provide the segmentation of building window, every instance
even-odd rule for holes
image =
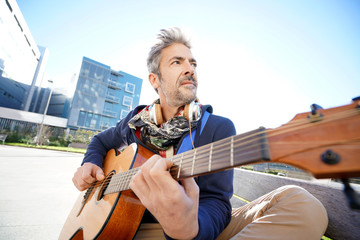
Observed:
[[[84,77],[88,77],[90,70],[90,64],[86,62],[83,62],[82,65],[81,72],[80,70],[80,75]]]
[[[131,107],[133,102],[133,98],[128,96],[124,96],[123,101],[123,103],[122,103],[124,106]]]
[[[78,122],[77,126],[79,126],[91,128],[95,129],[99,128],[99,117],[101,117],[97,114],[94,114],[90,112],[80,111],[79,114]]]
[[[78,121],[77,125],[80,126],[84,126],[86,114],[84,111],[80,111],[78,119]]]
[[[93,113],[88,112],[86,117],[85,126],[86,127],[90,127],[90,125],[93,115]]]
[[[91,127],[96,129],[100,128],[99,127],[100,116],[98,114],[94,114],[94,116],[91,123]]]
[[[96,67],[95,70],[94,76],[93,76],[96,80],[100,81],[104,81],[105,73],[104,69],[100,67]]]
[[[117,76],[112,73],[111,72],[110,79],[113,81],[118,82],[118,76]]]
[[[128,115],[130,111],[126,110],[121,110],[120,116],[120,120],[124,118]]]
[[[131,83],[127,82],[125,87],[125,91],[129,93],[134,94],[135,92],[135,85]]]

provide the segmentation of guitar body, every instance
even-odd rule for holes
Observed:
[[[59,239],[112,239],[132,239],[135,235],[140,224],[145,208],[136,196],[131,190],[103,195],[104,183],[93,188],[85,203],[84,198],[87,190],[83,191],[78,198],[66,221],[60,234]],[[105,158],[104,167],[104,174],[108,177],[114,174],[120,173],[142,165],[147,159],[154,154],[150,151],[135,144],[131,144],[119,155],[115,150],[110,150]]]

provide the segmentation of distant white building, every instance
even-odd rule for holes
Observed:
[[[38,46],[34,40],[25,20],[15,0],[0,1],[0,98],[0,105],[1,109],[0,120],[0,128],[9,128],[8,121],[13,121],[12,126],[23,123],[39,124],[38,119],[42,119],[43,113],[50,93],[50,89],[41,89],[41,83],[42,83],[48,56],[48,52],[47,48]],[[67,118],[58,118],[44,124],[47,124],[58,127],[66,127],[67,122]],[[18,114],[14,114],[14,111],[23,110]],[[34,112],[28,114],[25,112]],[[47,82],[48,78],[43,81]]]

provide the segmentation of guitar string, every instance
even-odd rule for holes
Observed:
[[[113,191],[108,191],[108,193],[118,192],[121,191],[130,189],[128,188],[131,178],[135,173],[134,171],[133,174],[130,174],[124,177],[124,175],[122,176],[117,176],[117,178],[118,184],[114,183],[114,187]],[[179,178],[176,177],[178,169],[171,168],[170,170],[170,174],[177,180],[188,177],[189,176],[194,176],[200,173],[205,173],[208,171],[202,169],[207,169],[207,164],[200,168],[198,164],[197,166],[197,170],[201,172],[197,172],[194,174],[190,174],[192,169],[192,167],[187,167],[180,169],[184,172],[189,174],[184,174]],[[224,159],[229,159],[229,154],[227,153],[223,153],[225,154],[221,154],[214,157],[216,163],[217,164],[213,166],[212,171],[220,170],[222,169],[226,169],[228,165],[229,167],[229,161]],[[250,152],[249,151],[241,154],[235,154],[234,158],[238,158],[253,154],[254,153],[258,153],[258,151],[254,151]],[[311,148],[310,148],[299,150],[298,152],[292,153],[294,154],[308,151],[317,148],[315,147]],[[337,144],[342,144],[347,143],[352,141],[345,141]],[[238,161],[235,166],[240,165],[241,165]],[[226,167],[224,167],[223,163],[227,163]],[[323,145],[320,147],[325,147],[328,145]],[[139,170],[139,168],[138,168],[134,170]],[[123,185],[118,185],[120,183]],[[219,165],[219,167],[216,166]],[[265,149],[267,148],[262,148]]]
[[[225,169],[222,164],[224,163],[228,163],[229,161],[223,159],[228,159],[228,153],[220,155],[219,155],[215,157],[215,160],[218,159],[220,160],[215,163],[221,167],[214,167],[212,171],[217,170]],[[116,192],[129,189],[128,184],[131,179],[131,178],[128,177],[124,179],[123,176],[121,179],[121,176],[118,180],[127,182],[126,183],[125,188],[123,187],[119,187],[113,192]],[[292,153],[294,154],[304,152],[320,147],[326,147],[327,145],[326,144],[321,146],[308,148],[299,150],[298,152]],[[236,154],[235,157],[237,158],[248,155],[254,153],[258,153],[258,151],[254,151],[250,152],[246,152],[242,154]],[[351,142],[355,143],[359,143],[360,141],[360,140],[356,140],[348,141],[344,140],[346,141],[336,143],[339,145],[340,144],[351,143]],[[175,169],[171,168],[170,171],[172,176],[176,176],[177,174],[177,169]],[[186,168],[183,168],[182,170],[189,173],[193,169],[190,167]],[[201,173],[205,173],[207,172],[203,170],[199,172]],[[202,168],[207,169],[207,165],[206,165]],[[173,177],[177,180],[182,179],[180,178],[179,178]],[[182,175],[183,178],[187,177],[186,175]],[[235,164],[239,166],[239,163]],[[128,176],[132,176],[134,174],[132,174]],[[190,176],[193,174],[187,174]],[[331,144],[332,146],[335,144]],[[198,173],[194,174],[197,175]],[[230,165],[225,165],[228,166]]]
[[[253,138],[252,140],[246,141],[240,144],[236,143],[242,141],[247,138],[256,137],[263,134],[263,132],[257,132],[253,134],[247,136],[243,138],[237,139],[235,140],[236,144],[235,145],[234,143],[235,147],[240,147],[244,145],[248,144],[251,142],[257,142],[262,139],[267,138],[273,137],[277,135],[296,130],[300,130],[307,126],[298,126],[294,127],[294,126],[289,127],[287,126],[283,127],[280,131],[267,130],[267,136],[265,136],[258,138]],[[223,139],[222,144],[218,144],[213,147],[213,151],[216,152],[219,148],[223,149],[225,146],[225,151],[227,150],[228,144],[229,139]],[[199,147],[197,153],[200,155],[208,150],[208,146],[206,145],[207,146]],[[188,161],[192,161],[192,157],[191,152],[189,153],[188,151],[188,155],[191,155],[189,156],[184,158],[183,161],[185,163]],[[327,121],[322,121],[322,123],[330,122],[331,121],[336,120],[334,119],[330,119]],[[176,155],[175,158],[174,162],[176,162],[176,159],[178,155]]]
[[[292,126],[288,126],[284,125],[283,126],[281,130],[274,133],[270,128],[270,130],[266,130],[268,134],[268,135],[264,137],[269,137],[281,134],[283,134],[287,128],[290,131],[294,131],[294,125],[296,124],[292,124]],[[219,141],[218,142],[218,143],[223,141],[223,144],[217,144],[213,149],[214,153],[218,148],[228,147],[228,139],[224,139]],[[249,135],[246,136],[242,138],[237,139],[235,142],[243,141],[245,139],[258,136],[264,134],[264,132],[256,132],[256,133]],[[184,154],[187,155],[185,154],[189,155],[186,157],[185,155],[185,159],[184,164],[189,161],[193,162],[193,154],[188,152]],[[236,147],[240,147],[242,145],[249,144],[250,141],[254,142],[255,141],[260,141],[258,140],[262,138],[256,138],[249,141],[245,142],[241,144],[236,144]],[[207,148],[205,147],[206,148],[199,147],[197,151],[198,155],[201,155],[202,152],[207,152]],[[304,122],[302,118],[301,120],[297,121],[297,125],[304,123],[309,123],[309,119],[308,121],[306,118]],[[325,120],[331,121],[335,119],[330,119],[329,115],[328,118],[324,120],[321,121],[321,123],[325,123]],[[177,163],[177,159],[175,158],[179,158],[179,155],[175,155],[173,161],[175,163]],[[350,112],[353,113],[353,111]]]
[[[129,184],[131,180],[131,177],[136,174],[136,172],[141,168],[136,168],[134,169],[130,169],[134,171],[128,171],[123,174],[113,175],[117,178],[112,179],[112,180],[116,179],[114,184],[112,188],[105,191],[105,195],[111,193],[118,192],[129,189]],[[212,171],[224,169],[227,169],[223,167],[222,163],[226,163],[230,162],[227,160],[223,160],[228,158],[228,154],[221,154],[223,155],[218,155],[214,160],[218,159],[215,164],[222,166],[220,167],[214,167]],[[177,170],[170,169],[170,172],[172,176],[176,176],[177,172]],[[245,156],[259,151],[254,151],[252,152],[247,152],[240,155],[241,156]],[[352,142],[359,142],[359,140],[356,140],[352,141],[345,141],[337,144],[342,144]],[[308,149],[303,149],[295,153],[299,153],[311,150],[312,148],[306,148]],[[174,177],[177,181],[187,177],[189,177],[183,173],[182,178],[178,178]],[[190,168],[183,168],[182,170],[186,172],[190,172]],[[202,171],[199,173],[206,173],[206,171]],[[238,154],[234,157],[239,158]],[[324,145],[320,147],[323,147],[327,145]],[[203,167],[206,169],[206,166]],[[193,176],[191,175],[189,174],[189,176]],[[198,173],[194,174],[197,175]]]
[[[184,165],[186,165],[186,162],[190,161],[194,161],[193,160],[192,156],[190,156],[186,159],[185,157]],[[352,115],[353,111],[348,111],[348,112],[352,113],[349,115],[349,114],[342,116],[342,117],[347,116],[354,115],[353,113]],[[224,157],[226,156],[227,158],[228,154],[227,152],[226,154],[225,154],[219,157]],[[256,136],[256,134],[258,135],[263,133],[260,132],[255,134]],[[200,149],[199,147],[198,150],[199,155],[201,155],[201,153],[199,153]],[[280,133],[276,133],[279,134],[284,132],[282,131],[278,132]],[[192,167],[188,167],[187,169],[192,169]],[[323,146],[326,146],[326,144],[322,143]],[[330,119],[330,121],[332,121],[335,119]],[[310,122],[306,120],[306,123],[308,123]],[[186,170],[186,168],[183,168],[181,169]],[[205,149],[202,151],[206,151]],[[225,150],[227,149],[223,150],[223,151],[227,151]],[[174,162],[176,163],[176,159]],[[321,122],[324,123],[324,121]],[[274,134],[273,134],[271,135],[276,135]],[[255,139],[256,141],[258,140],[256,139]],[[227,162],[226,159],[225,162]],[[216,162],[219,163],[219,161]],[[341,116],[339,117],[340,118],[341,118]],[[239,146],[238,144],[237,147]],[[198,164],[197,167],[199,166]],[[242,140],[241,138],[240,140]],[[250,147],[252,147],[251,145]],[[307,149],[306,151],[308,151]],[[301,152],[300,150],[299,152]],[[249,154],[251,154],[250,152]],[[236,157],[238,157],[237,155]],[[283,155],[282,157],[284,157]],[[293,129],[293,126],[292,127]]]
[[[258,133],[252,134],[255,135],[263,134],[264,133],[260,132]],[[191,154],[188,158],[191,158],[191,161],[193,161],[193,158]],[[229,155],[227,154],[223,155],[220,157],[224,157]],[[281,130],[278,134],[282,133]],[[187,160],[183,161],[185,162],[189,161]],[[309,121],[306,121],[307,124]],[[238,140],[242,140],[244,139],[240,139]],[[206,151],[205,148],[204,151]],[[239,146],[238,144],[237,147]],[[222,150],[225,151],[227,150]],[[322,122],[324,122],[323,120]],[[200,149],[199,147],[198,149]],[[225,162],[227,162],[226,160]],[[176,161],[175,162],[176,164]],[[184,171],[184,168],[183,169]]]
[[[114,192],[125,190],[129,189],[128,186],[132,176],[135,175],[140,168],[135,168],[134,171],[126,171],[128,172],[132,172],[127,175],[125,174],[118,174],[113,176],[112,182],[113,186],[116,186]],[[240,154],[235,154],[234,157],[238,158],[242,156],[244,156],[258,152],[258,150],[256,151],[249,152],[249,151],[239,155]],[[223,155],[219,155],[213,159],[219,159],[225,159],[225,156],[226,158],[228,154],[221,154]],[[221,161],[227,162],[229,161],[222,160],[215,163],[218,165],[222,163]],[[184,168],[184,170],[188,169],[190,172],[191,167],[187,167],[189,168]],[[171,167],[170,172],[173,171]],[[217,168],[215,169],[219,169],[221,168]],[[111,192],[110,190],[109,193]]]
[[[317,122],[311,122],[311,120],[307,119],[297,119],[299,120],[294,120],[292,121],[296,123],[282,125],[281,127],[281,131],[278,130],[278,131],[274,133],[271,128],[265,131],[270,134],[268,134],[265,138],[268,137],[277,135],[282,134],[286,131],[284,130],[293,131],[294,129],[294,125],[298,126],[305,123],[306,124],[310,123],[313,124]],[[348,113],[341,116],[338,116],[342,114],[331,114],[337,116],[337,119],[345,117],[353,116],[354,114],[359,115],[356,113],[358,112],[354,113],[353,109],[351,109],[343,112]],[[255,133],[236,140],[236,142],[241,141],[245,141],[243,140],[251,137],[255,137],[259,135],[264,135],[264,132],[257,132]],[[318,122],[323,123],[332,121],[337,120],[330,117],[332,116],[330,115]],[[189,156],[183,159],[184,165],[186,165],[186,162],[191,161],[192,163],[193,159],[193,158],[191,154],[187,154],[191,156]],[[247,144],[252,141],[257,141],[262,138],[264,138],[264,137],[259,137],[261,138],[251,140],[240,144],[236,144],[236,147]],[[127,173],[126,178],[127,178],[125,182],[130,181],[128,180],[136,173],[130,174],[134,171],[127,171],[130,173]],[[227,141],[224,141],[224,143],[213,148],[213,152],[216,152],[216,148],[220,148],[227,144]],[[123,178],[125,177],[120,177],[117,180],[116,184],[118,184],[124,181]],[[206,147],[202,149],[198,148],[198,153],[202,150],[203,152],[206,151]],[[132,169],[136,172],[138,171],[138,167],[137,169]],[[174,163],[177,163],[176,159],[174,159]],[[228,156],[228,154],[220,156]],[[125,184],[126,187],[129,184]],[[223,150],[221,151],[227,151],[225,150],[227,149]],[[180,155],[176,155],[174,156],[178,156]],[[114,174],[113,179],[115,175]]]
[[[222,167],[224,162],[225,163],[229,163],[228,159],[229,157],[229,152],[214,156],[215,161],[217,165],[220,165],[220,167],[216,167],[216,164],[213,168],[213,172],[215,170],[225,169]],[[241,154],[235,154],[235,156],[234,157],[238,159],[238,158],[253,154],[254,153],[258,153],[258,151],[251,151],[253,152],[248,151]],[[131,176],[134,174],[129,174],[124,180],[124,177],[121,177],[117,180],[121,181],[119,182],[124,181],[128,183],[131,179],[129,176],[133,177]],[[186,167],[181,169],[185,172],[190,172],[191,169],[192,171],[192,167]],[[177,169],[172,168],[169,170],[173,173],[170,175],[174,176],[176,175]],[[317,147],[312,147],[314,148],[310,148],[299,150],[297,153],[308,151]],[[128,184],[126,184],[124,189],[121,185],[118,189],[123,190],[129,189],[128,188]],[[200,173],[206,173],[206,171],[202,170],[199,167],[199,165],[197,165],[198,169],[200,169]],[[339,144],[343,144],[351,142],[352,141],[344,141],[342,142],[337,143]],[[319,147],[324,147],[328,145],[324,144],[321,144],[323,145]],[[202,168],[207,168],[207,164]],[[237,166],[241,163],[236,163]],[[265,149],[267,148],[262,148]]]
[[[136,171],[131,171],[126,173],[125,175],[119,176],[117,181],[121,183],[120,187],[118,184],[112,185],[115,186],[113,190],[109,192],[115,192],[129,189],[129,183],[131,179],[132,176],[137,172],[139,168],[133,170],[135,170]],[[230,154],[227,153],[220,155],[219,154],[215,157],[214,158],[216,163],[217,164],[213,166],[213,171],[216,170],[223,169],[225,168],[221,167],[223,163],[228,163],[229,161],[224,159],[229,159],[229,155]],[[246,152],[242,154],[235,154],[235,158],[239,158],[239,157],[248,155],[259,151],[254,151],[252,152]],[[182,168],[182,170],[186,172],[190,172],[191,167],[186,167],[188,168]],[[313,148],[309,148],[307,149],[299,150],[298,153],[307,151],[312,149]],[[172,176],[176,175],[176,169],[174,174],[173,167],[170,171],[172,172]],[[349,141],[345,141],[337,144],[343,144]],[[206,171],[202,171],[199,173],[206,173]],[[220,167],[216,167],[216,165],[220,165]],[[207,165],[202,168],[207,168]],[[236,163],[237,166],[240,163]],[[199,165],[197,165],[199,171]],[[326,146],[325,144],[321,147]]]
[[[126,175],[121,175],[123,176],[118,175],[117,178],[114,183],[115,187],[114,191],[109,192],[109,193],[114,192],[116,192],[129,189],[128,185],[130,181],[132,176],[140,169],[136,167],[135,171],[131,171]],[[229,157],[229,153],[224,153],[222,154],[217,154],[217,156],[213,156],[214,162],[217,164],[212,166],[212,171],[223,169],[224,169],[223,164],[225,163],[229,163],[228,159]],[[256,150],[258,151],[248,151],[241,154],[236,154],[233,156],[237,159],[254,153],[258,153],[260,151]],[[325,147],[329,145],[326,144],[322,144],[321,146],[313,147],[299,150],[299,151],[291,153],[293,154],[291,155],[307,151],[321,147]],[[360,140],[354,140],[352,141],[346,141],[335,143],[337,144],[354,143],[359,143]],[[172,176],[176,176],[177,174],[178,169],[174,168],[171,168],[170,171]],[[190,167],[185,167],[181,168],[182,171],[190,173],[192,169],[192,167],[188,166]],[[201,170],[201,166],[200,168],[198,164],[197,166],[197,170],[201,173],[205,173],[208,171],[204,170]],[[207,169],[207,161],[206,161],[203,167],[203,169]],[[241,165],[238,159],[235,165]],[[286,155],[282,156],[277,159],[280,159],[286,156]],[[186,177],[186,175],[182,174],[182,177]],[[335,145],[331,142],[331,146]],[[268,148],[263,148],[261,149],[265,150]],[[220,165],[220,167],[216,167],[216,165]],[[179,178],[173,177],[176,179],[182,179],[180,178]],[[195,175],[198,174],[197,171]],[[121,184],[120,186],[117,184]],[[230,165],[225,165],[228,166]]]
[[[316,141],[317,145],[300,149],[294,152],[280,156],[279,156],[275,159],[271,159],[273,160],[277,160],[285,157],[291,155],[303,152],[309,151],[310,150],[337,145],[352,144],[350,143],[356,144],[360,143],[360,138],[358,139],[346,140],[334,142],[324,141],[318,142],[320,141]],[[213,155],[213,158],[220,159],[217,163],[229,163],[229,160],[228,160],[230,152],[228,147],[227,151],[222,151],[216,155]],[[259,153],[262,150],[267,150],[267,147],[262,147],[264,148],[260,148],[257,150],[244,152],[235,154],[237,158],[247,155],[255,153]],[[206,164],[203,165],[207,168],[207,162],[208,157],[204,156],[206,157],[199,158],[200,160],[205,158],[206,162],[204,162],[198,161],[201,163],[206,163]],[[191,168],[189,163],[187,169],[191,169]],[[222,158],[226,158],[225,160],[221,160]],[[237,160],[237,162],[241,161],[242,160]],[[219,161],[223,161],[224,162],[219,162]],[[183,167],[182,170],[184,169]]]
[[[116,185],[122,184],[120,183],[123,181],[125,180],[123,180],[126,172],[124,173],[117,174],[112,177],[112,183]],[[190,158],[192,162],[193,160],[193,155],[191,153],[187,153],[186,159],[188,159],[184,162],[188,162]],[[176,161],[177,160],[173,161],[176,165]],[[136,173],[138,170],[139,169],[136,169]],[[136,174],[131,174],[131,176],[134,175]],[[202,150],[205,151],[206,151],[206,149]],[[130,172],[134,172],[132,171],[127,171]],[[180,155],[176,155],[174,156],[178,156]],[[224,142],[226,142],[225,140]],[[199,147],[198,149],[200,149]],[[101,184],[100,182],[99,184]]]
[[[193,154],[189,153],[185,153],[186,156],[185,157],[186,160],[184,162],[185,165],[191,161],[192,164],[193,160]],[[121,176],[117,177],[113,177],[114,184],[122,184],[118,182],[124,181],[123,180],[124,178],[123,176],[119,177]],[[176,159],[181,155],[175,155],[173,159],[174,164],[176,165],[178,161]],[[202,150],[202,152],[209,152],[205,149],[207,148],[197,148],[198,151]],[[221,144],[227,146],[226,142],[226,138],[223,144]],[[218,148],[219,148],[222,146],[213,149],[214,153],[217,149]],[[246,154],[251,154],[251,152],[247,152]],[[250,146],[247,148],[251,148],[254,146]],[[237,147],[241,145],[237,144]]]

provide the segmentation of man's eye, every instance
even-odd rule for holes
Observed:
[[[194,63],[193,61],[192,66],[197,67],[197,63],[195,61]]]
[[[180,64],[180,61],[174,61],[175,62],[171,63],[175,65]]]

